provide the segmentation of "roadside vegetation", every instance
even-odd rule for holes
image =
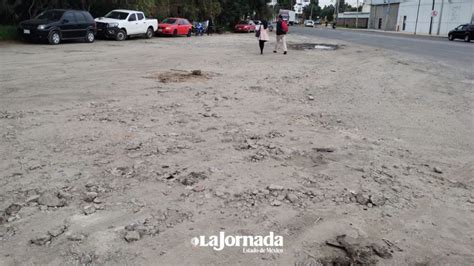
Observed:
[[[8,40],[12,40],[17,39],[16,26],[10,25],[0,25],[0,41]]]
[[[202,21],[212,18],[216,23],[222,27],[230,27],[241,19],[249,17],[252,18],[267,19],[273,16],[273,11],[267,4],[268,0],[132,0],[46,0],[18,0],[14,1],[4,0],[0,0],[0,24],[16,24],[20,21],[34,17],[46,9],[59,8],[67,8],[87,10],[95,17],[103,16],[110,10],[119,8],[134,9],[144,11],[146,15],[161,20],[167,17],[174,16],[184,17],[190,20]]]

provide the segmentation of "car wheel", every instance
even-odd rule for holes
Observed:
[[[464,38],[465,43],[466,42],[470,42],[471,38],[470,40],[470,35],[468,34],[466,34]]]
[[[61,40],[60,33],[57,31],[53,31],[49,34],[48,39],[49,43],[53,45],[55,45],[59,44]]]
[[[451,34],[449,34],[448,37],[449,40],[452,41],[454,40],[454,36]]]
[[[95,40],[95,36],[93,32],[92,31],[88,31],[86,34],[86,42],[91,43],[93,43]]]
[[[173,35],[175,38],[178,34],[178,31],[175,29],[173,33]]]
[[[119,30],[116,35],[116,38],[114,38],[118,41],[124,41],[126,38],[126,34],[124,30]]]
[[[153,28],[151,27],[149,27],[146,32],[146,38],[149,39],[153,37],[154,31],[153,33]]]
[[[187,37],[191,37],[192,35],[192,30],[189,30],[187,36]]]

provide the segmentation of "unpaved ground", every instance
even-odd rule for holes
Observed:
[[[102,41],[92,44],[74,43],[57,46],[13,44],[0,44],[0,209],[4,212],[0,222],[0,264],[135,264],[317,264],[351,260],[358,261],[353,252],[342,250],[347,241],[336,242],[336,236],[344,234],[357,244],[364,240],[390,252],[384,255],[368,254],[367,262],[385,264],[474,264],[473,119],[473,80],[468,79],[468,71],[402,54],[339,42],[342,47],[334,51],[291,51],[287,56],[271,53],[271,47],[260,57],[254,36],[238,34],[199,38],[159,38],[121,42]],[[284,237],[284,254],[243,254],[241,248],[229,247],[217,252],[207,247],[192,248],[191,237],[216,235],[221,231],[229,235],[267,235],[270,231]],[[332,43],[326,40],[289,35],[289,41],[296,43]],[[202,70],[202,77],[182,75],[192,70]],[[169,73],[182,73],[175,80]]]

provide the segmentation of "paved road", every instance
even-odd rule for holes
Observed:
[[[390,33],[336,29],[294,27],[290,27],[290,31],[295,34],[317,36],[317,37],[340,40],[392,50],[423,56],[436,60],[440,60],[455,66],[465,67],[474,71],[474,41],[467,43],[460,41],[450,41],[446,38],[423,36],[401,35]]]

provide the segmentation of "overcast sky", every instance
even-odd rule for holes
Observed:
[[[324,5],[335,4],[335,0],[319,0],[319,5],[322,7],[324,7]],[[346,0],[346,3],[351,4],[349,5],[355,6],[357,2],[357,0]],[[361,5],[363,1],[361,0],[359,0],[359,4]]]

